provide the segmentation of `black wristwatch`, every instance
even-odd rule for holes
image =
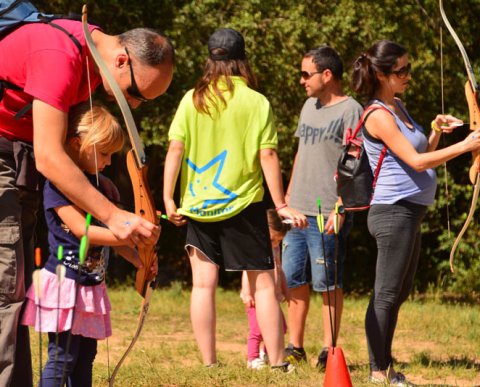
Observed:
[[[345,215],[345,209],[343,205],[338,205],[338,214],[343,215]]]

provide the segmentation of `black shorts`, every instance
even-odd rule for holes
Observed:
[[[190,219],[188,221],[186,243],[186,249],[190,246],[195,247],[214,263],[219,266],[223,263],[225,270],[232,271],[255,270],[270,270],[274,268],[274,263],[264,202],[258,202],[250,205],[240,213],[226,220],[215,222],[200,222]]]

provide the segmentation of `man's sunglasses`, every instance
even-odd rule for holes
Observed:
[[[327,69],[322,69],[321,71],[311,72],[306,71],[302,71],[300,72],[301,78],[306,80],[310,79],[313,75],[318,74],[324,73],[323,72]]]
[[[411,72],[411,63],[408,63],[407,65],[397,70],[391,71],[391,74],[395,74],[398,78],[403,79],[407,77]]]
[[[136,83],[134,74],[133,69],[132,63],[127,47],[125,47],[125,49],[129,62],[131,78],[131,84],[127,89],[127,93],[132,97],[142,102],[148,102],[149,100],[142,95],[139,90]]]

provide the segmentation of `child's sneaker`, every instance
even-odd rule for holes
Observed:
[[[259,357],[247,362],[247,368],[257,370],[264,368],[266,366],[266,362],[261,358]]]
[[[285,349],[285,360],[289,362],[294,364],[307,361],[307,359],[305,351],[303,347],[298,348],[293,346],[294,345],[290,344]]]
[[[266,363],[264,364],[268,364],[269,360],[268,359],[268,355],[265,351],[261,350],[259,352],[259,358],[263,360]]]
[[[294,370],[295,372],[295,366],[287,361],[279,365],[273,366],[271,366],[271,371],[275,372],[292,373]]]

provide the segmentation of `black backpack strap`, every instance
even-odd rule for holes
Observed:
[[[10,82],[2,80],[0,80],[0,87],[2,90],[3,92],[3,89],[11,89],[19,91],[20,91],[24,90],[20,87]],[[1,101],[1,96],[0,99]],[[3,94],[2,95],[3,97]]]
[[[0,101],[2,100],[6,89],[12,89],[18,91],[22,91],[24,90],[20,87],[10,82],[2,80],[0,80]]]
[[[18,91],[23,91],[23,88],[20,87],[10,82],[2,80],[0,80],[0,101],[2,100],[4,95],[5,89],[10,89]],[[32,107],[32,103],[28,103],[15,114],[14,119],[18,120],[24,116]]]
[[[72,34],[64,28],[57,24],[51,21],[49,21],[48,24],[53,27],[65,33],[72,41],[76,46],[80,54],[82,54],[82,46],[78,39]]]
[[[31,111],[31,109],[33,105],[32,103],[28,103],[15,114],[14,118],[17,120],[18,120],[24,116],[30,109]]]

